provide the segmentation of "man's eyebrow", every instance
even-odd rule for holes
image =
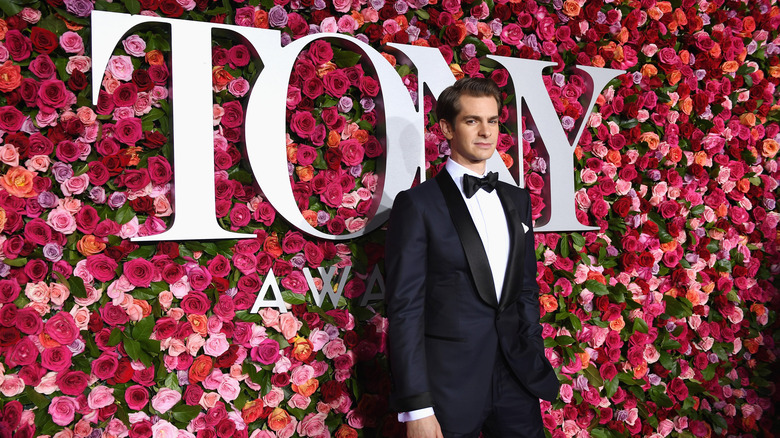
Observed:
[[[479,119],[483,117],[476,115],[475,115],[463,115],[462,117],[465,119]],[[487,117],[488,120],[497,119],[499,118],[499,115],[494,115]]]

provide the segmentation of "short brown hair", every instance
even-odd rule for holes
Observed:
[[[436,103],[436,115],[439,120],[447,120],[450,124],[454,124],[455,119],[461,110],[460,97],[464,95],[475,97],[493,97],[496,101],[500,112],[502,105],[501,93],[497,85],[491,79],[483,78],[465,78],[455,82],[453,85],[445,89],[440,95]]]

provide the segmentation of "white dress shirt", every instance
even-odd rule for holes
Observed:
[[[463,191],[463,175],[467,174],[478,177],[485,177],[470,170],[448,158],[445,168],[452,178],[465,202],[472,220],[478,232],[486,252],[491,270],[497,298],[500,303],[503,283],[507,266],[510,248],[510,235],[505,213],[496,190],[489,192],[480,188],[471,198],[467,198]],[[433,407],[429,407],[407,412],[398,413],[399,422],[412,421],[434,415]]]

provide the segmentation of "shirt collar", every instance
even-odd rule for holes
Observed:
[[[463,188],[462,176],[466,174],[482,178],[487,172],[487,168],[485,173],[481,175],[463,166],[451,159],[448,159],[445,164],[445,168],[450,175],[460,191],[462,192]]]

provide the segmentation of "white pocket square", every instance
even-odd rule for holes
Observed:
[[[529,227],[524,223],[522,223],[523,229],[524,229],[524,233],[527,233],[529,231]]]

